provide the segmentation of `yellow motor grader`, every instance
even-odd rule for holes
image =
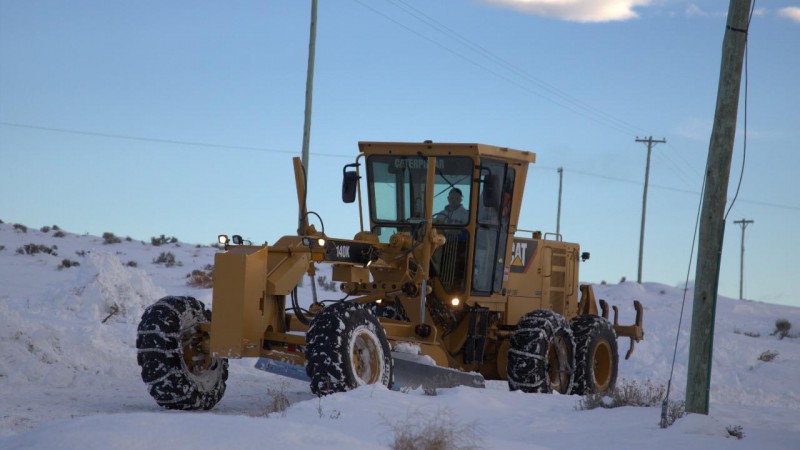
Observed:
[[[343,169],[342,198],[345,203],[357,202],[362,228],[352,239],[331,238],[311,224],[306,206],[306,176],[298,157],[294,161],[300,215],[298,235],[284,236],[271,245],[252,245],[238,236],[218,236],[226,251],[215,254],[212,310],[192,297],[165,297],[146,309],[138,328],[137,355],[144,382],[158,404],[169,409],[211,409],[224,395],[230,358],[258,357],[258,368],[310,381],[311,391],[319,396],[348,390],[367,384],[413,387],[483,386],[485,379],[508,380],[509,389],[535,393],[585,394],[613,390],[618,372],[618,336],[631,338],[627,359],[643,336],[641,304],[634,302],[636,317],[634,325],[618,325],[616,305],[612,323],[606,302],[595,299],[591,285],[578,286],[578,261],[590,257],[558,235],[520,229],[518,222],[529,163],[535,163],[535,153],[479,144],[359,142],[360,155]],[[318,264],[328,264],[342,294],[330,300],[299,301],[297,287],[307,275],[313,282]],[[369,228],[365,229],[362,211],[367,209]],[[362,183],[366,188],[366,207],[362,195]]]

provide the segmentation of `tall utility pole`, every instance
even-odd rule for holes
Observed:
[[[739,299],[743,301],[743,282],[744,262],[745,242],[744,238],[745,230],[748,224],[754,223],[754,220],[747,220],[743,218],[742,220],[734,221],[734,223],[740,225],[742,229],[741,245],[740,262],[740,286]]]
[[[666,139],[658,140],[653,140],[652,135],[646,139],[642,139],[636,138],[636,142],[647,143],[647,158],[645,178],[643,198],[643,202],[640,235],[639,256],[637,278],[637,283],[642,284],[642,270],[643,252],[644,234],[645,228],[646,206],[649,179],[650,163],[652,148],[656,143],[666,143]]]
[[[305,112],[302,151],[302,162],[307,177],[309,170],[309,152],[310,132],[312,108],[313,86],[314,67],[315,57],[316,25],[317,21],[317,0],[312,0],[309,47],[305,104]]]
[[[562,194],[563,174],[563,167],[558,167],[559,181],[558,201],[557,218],[557,225],[556,234],[560,237],[560,227],[561,205]]]
[[[725,226],[724,214],[737,117],[743,60],[749,24],[749,15],[751,0],[731,0],[727,17],[727,24],[723,42],[720,75],[715,115],[708,155],[699,234],[698,260],[696,270],[686,392],[686,412],[708,414],[715,314],[722,246]]]

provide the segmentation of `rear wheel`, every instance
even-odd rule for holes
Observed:
[[[363,306],[353,303],[338,303],[324,309],[312,320],[307,333],[307,345],[305,350],[306,364],[306,371],[311,380],[311,391],[317,395],[323,395],[350,390],[362,385],[379,383],[391,387],[393,372],[393,361],[388,341],[383,328],[375,316]]]
[[[507,362],[507,376],[510,389],[531,393],[548,393],[553,391],[566,394],[571,392],[573,379],[574,344],[572,333],[566,320],[559,314],[545,310],[536,310],[520,318],[516,329],[510,340]]]
[[[224,395],[228,373],[228,359],[218,358],[210,358],[203,353],[202,344],[204,337],[199,328],[199,324],[210,322],[210,313],[201,302],[191,297],[165,297],[146,309],[138,326],[137,341],[137,359],[141,369],[141,375],[148,388],[150,394],[160,406],[170,409],[195,410],[212,408]]]
[[[618,353],[616,336],[612,325],[603,317],[591,315],[577,316],[571,323],[575,338],[576,346],[575,389],[574,393],[581,395],[596,393],[605,393],[614,389],[618,371]]]

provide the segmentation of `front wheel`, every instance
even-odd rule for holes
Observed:
[[[591,315],[577,316],[571,323],[576,343],[575,393],[581,395],[610,392],[615,388],[618,370],[618,353],[616,336],[612,325],[603,317]]]
[[[510,340],[507,361],[507,376],[510,390],[520,390],[527,393],[545,393],[556,392],[567,394],[571,392],[573,380],[574,343],[572,333],[566,320],[559,314],[546,310],[538,310],[527,314],[521,318]]]
[[[148,388],[150,394],[160,406],[170,409],[190,410],[211,409],[222,397],[225,391],[228,374],[228,359],[211,357],[204,354],[202,350],[203,335],[199,328],[200,323],[208,323],[210,313],[201,302],[191,297],[165,297],[146,309],[139,325],[136,345],[138,363],[141,367],[141,375]]]
[[[306,371],[311,380],[311,391],[318,396],[350,390],[362,385],[375,384],[379,383],[391,387],[393,376],[393,360],[385,331],[375,316],[367,309],[359,304],[343,302],[329,306],[316,315],[311,323],[307,332],[307,343],[305,351],[306,363]]]

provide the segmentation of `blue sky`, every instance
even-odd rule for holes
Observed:
[[[636,277],[646,147],[636,137],[667,138],[653,150],[644,252],[644,280],[681,286],[686,275],[715,106],[727,1],[612,1],[320,0],[311,143],[309,208],[322,215],[328,236],[351,237],[358,229],[357,209],[340,201],[341,166],[354,160],[358,140],[476,142],[535,151],[539,159],[529,174],[520,227],[555,232],[559,167],[565,168],[561,228],[566,240],[578,242],[593,258],[581,267],[581,280],[612,283]],[[0,219],[36,227],[56,224],[71,232],[100,234],[106,231],[143,240],[165,233],[189,242],[212,243],[218,233],[241,234],[255,242],[272,241],[297,229],[291,157],[301,152],[310,0],[240,2],[0,1]],[[745,298],[800,306],[793,283],[798,270],[800,202],[799,153],[800,1],[758,1],[749,36],[747,156],[740,194],[728,218],[721,276],[721,294],[738,298],[741,229],[732,220],[755,219],[746,231]],[[731,200],[742,168],[744,116],[741,108],[729,189]]]

